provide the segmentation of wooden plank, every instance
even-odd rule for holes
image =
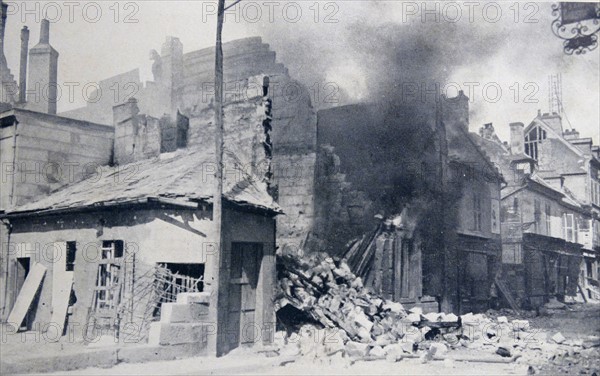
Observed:
[[[410,266],[409,253],[411,244],[409,239],[404,239],[402,243],[401,253],[402,263],[402,271],[401,294],[401,298],[409,298],[409,284]]]
[[[391,299],[393,289],[392,285],[393,281],[393,260],[392,262],[393,253],[392,244],[393,240],[387,235],[384,242],[382,264],[382,292],[383,296],[387,299]]]
[[[385,234],[381,234],[375,239],[376,247],[375,257],[374,264],[374,280],[373,287],[374,291],[378,294],[382,294],[382,267],[383,255],[385,243]]]
[[[358,276],[364,276],[365,270],[370,267],[371,260],[374,256],[376,247],[376,241],[371,241],[363,253],[361,259],[356,268],[355,274]]]
[[[64,326],[72,288],[73,284],[73,271],[61,273],[52,273],[60,275],[57,277],[53,276],[52,297],[52,312],[51,321],[54,326],[58,328],[58,332],[62,334],[64,330]]]
[[[499,290],[503,295],[517,315],[521,315],[521,313],[516,302],[513,297],[508,288],[504,282],[500,277],[496,276],[494,281]]]
[[[61,335],[64,331],[64,327],[69,300],[73,283],[73,271],[66,271],[67,247],[66,242],[56,242],[53,244],[54,260],[52,268],[52,310],[51,323],[58,326],[58,330]]]
[[[7,322],[15,325],[19,327],[23,321],[41,285],[47,269],[46,267],[39,263],[34,263],[29,273],[17,298],[9,316]]]
[[[409,298],[415,299],[419,297],[419,292],[422,281],[420,274],[421,261],[420,259],[421,255],[416,243],[413,241],[410,251],[409,260],[410,265],[409,274]]]
[[[578,289],[585,303],[587,303],[588,302],[586,297],[585,294],[584,290],[580,284],[577,284]]]
[[[393,268],[394,272],[394,300],[398,302],[401,297],[402,287],[402,259],[401,255],[402,245],[402,238],[396,234],[394,241],[393,247],[394,257],[394,264]]]

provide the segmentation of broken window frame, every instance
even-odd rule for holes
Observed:
[[[122,240],[102,241],[101,254],[101,261],[98,265],[96,281],[94,304],[94,308],[95,312],[112,311],[116,310],[120,301],[120,287],[123,282],[121,279],[123,254],[124,249]]]
[[[202,292],[204,289],[204,282],[205,264],[201,263],[179,263],[157,262],[155,268],[156,272],[154,278],[154,283],[158,296],[155,307],[152,314],[153,319],[159,319],[161,311],[162,304],[167,303],[172,303],[177,301],[177,295],[180,293],[185,293]],[[181,273],[172,269],[180,267],[187,264],[189,268],[195,267],[199,268],[202,267],[202,273],[198,278],[191,275]]]
[[[547,134],[545,130],[544,130],[539,126],[535,126],[525,135],[524,150],[526,154],[535,160],[538,160],[538,146],[541,142],[547,138]]]

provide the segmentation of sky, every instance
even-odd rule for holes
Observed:
[[[519,121],[528,124],[539,111],[548,112],[548,80],[550,75],[560,74],[562,81],[563,124],[565,129],[576,128],[583,137],[592,137],[595,144],[600,143],[600,47],[583,55],[567,55],[562,52],[562,41],[551,32],[552,14],[551,3],[515,2],[474,2],[326,1],[243,1],[226,13],[223,41],[258,35],[277,52],[277,59],[289,68],[290,74],[318,94],[313,100],[315,107],[321,108],[350,103],[376,101],[383,97],[396,100],[406,93],[428,95],[428,90],[436,86],[451,97],[461,88],[470,99],[470,130],[477,131],[484,123],[492,123],[501,139],[508,140],[508,123]],[[5,53],[12,72],[17,77],[21,29],[24,24],[31,29],[30,48],[38,42],[40,19],[45,15],[51,22],[51,44],[59,53],[59,82],[79,82],[80,87],[135,68],[140,68],[143,80],[152,80],[149,50],[159,49],[167,36],[178,36],[187,52],[214,45],[216,22],[214,1],[111,1],[9,1],[9,15],[5,40]],[[62,95],[58,112],[84,106],[84,94],[76,90],[74,98]]]

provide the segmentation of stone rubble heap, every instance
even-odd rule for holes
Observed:
[[[279,293],[276,307],[280,309],[289,304],[309,317],[323,330],[321,337],[328,336],[325,354],[341,351],[352,357],[379,357],[384,358],[393,351],[399,354],[405,350],[412,353],[420,341],[400,341],[411,336],[419,339],[432,340],[437,337],[452,340],[452,333],[456,333],[460,328],[460,318],[453,314],[435,313],[423,314],[420,308],[414,308],[408,311],[399,303],[386,300],[368,291],[363,285],[361,279],[353,274],[344,260],[335,259],[325,254],[313,254],[304,259],[287,256],[280,259],[279,268]],[[303,327],[299,333],[301,337],[315,337],[307,334],[311,328]]]
[[[353,274],[345,261],[319,253],[303,258],[288,256],[281,257],[278,264],[279,290],[276,301],[279,322],[286,321],[281,312],[296,319],[295,328],[286,327],[287,332],[280,332],[276,334],[278,344],[289,349],[296,356],[300,355],[309,358],[350,359],[398,361],[403,358],[419,358],[423,361],[443,359],[450,350],[455,354],[474,353],[491,358],[513,361],[521,357],[530,349],[540,359],[547,359],[561,352],[563,347],[574,345],[559,333],[551,337],[530,328],[528,320],[509,320],[505,315],[491,318],[483,314],[466,314],[459,317],[450,313],[424,313],[417,307],[407,310],[399,303],[386,300],[372,293],[363,286],[361,279]]]

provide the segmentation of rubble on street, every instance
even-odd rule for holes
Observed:
[[[599,350],[600,338],[593,336],[580,341],[568,340],[560,332],[548,333],[533,327],[527,319],[517,317],[509,310],[495,311],[491,310],[486,314],[468,313],[460,316],[450,313],[423,313],[420,307],[406,308],[399,303],[383,299],[364,287],[360,278],[355,276],[350,270],[344,259],[334,258],[322,252],[303,259],[285,255],[279,259],[279,288],[276,303],[280,328],[276,335],[276,342],[280,347],[280,354],[293,356],[298,360],[349,364],[358,361],[386,360],[390,362],[397,362],[404,358],[419,358],[422,362],[439,361],[514,362],[531,364],[531,373],[547,362],[576,355],[591,356]],[[523,316],[534,316],[533,312]]]

